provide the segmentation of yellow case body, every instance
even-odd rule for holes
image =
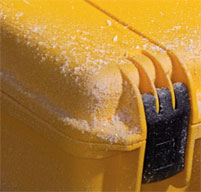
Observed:
[[[1,177],[1,190],[30,191],[39,190],[72,191],[200,191],[201,139],[201,81],[200,26],[199,11],[200,1],[152,1],[117,1],[109,0],[91,1],[19,0],[0,1],[1,30]],[[191,107],[191,113],[189,126],[184,170],[180,173],[165,180],[149,184],[141,184],[147,131],[144,109],[141,95],[148,92],[155,96],[156,108],[159,112],[159,101],[156,89],[164,87],[170,90],[174,108],[176,104],[172,84],[176,82],[182,82],[188,87]]]

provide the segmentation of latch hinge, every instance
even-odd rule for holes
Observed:
[[[147,183],[162,180],[174,175],[178,173],[184,169],[184,165],[185,149],[186,145],[190,111],[190,106],[187,88],[181,83],[175,83],[174,88],[176,103],[176,108],[173,110],[172,105],[171,96],[169,90],[166,88],[157,89],[159,99],[160,107],[159,113],[156,112],[155,101],[154,95],[148,94],[143,94],[143,99],[146,116],[147,126],[147,139],[146,150],[145,154],[143,175],[142,182]]]

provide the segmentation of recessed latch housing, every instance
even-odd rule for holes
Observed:
[[[178,173],[184,169],[184,161],[188,127],[190,111],[190,107],[188,93],[187,89],[184,84],[180,83],[175,83],[174,88],[176,103],[175,109],[172,108],[172,104],[171,97],[169,90],[165,88],[158,89],[158,94],[160,105],[160,109],[159,113],[156,112],[155,99],[153,95],[149,94],[143,94],[143,99],[146,116],[147,126],[147,139],[146,150],[145,154],[143,175],[142,182],[144,183],[148,183],[165,179]]]

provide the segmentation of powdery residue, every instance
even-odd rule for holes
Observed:
[[[43,96],[27,90],[15,79],[15,77],[5,72],[1,71],[0,74],[0,78],[2,78],[8,82],[20,93],[33,100],[37,102],[45,108],[51,113],[58,117],[57,119],[62,121],[63,122],[65,126],[69,126],[76,129],[80,130],[83,134],[86,132],[90,132],[94,134],[100,138],[105,141],[109,141],[111,143],[116,143],[120,140],[125,141],[128,136],[133,134],[137,132],[138,128],[130,130],[125,129],[125,126],[121,120],[125,117],[125,121],[129,121],[128,117],[123,114],[122,112],[117,114],[116,116],[112,116],[111,120],[105,119],[99,120],[95,117],[94,117],[92,122],[90,122],[90,123],[86,120],[77,119],[70,117],[69,112],[61,108],[54,105],[48,101],[48,99]]]
[[[111,143],[116,143],[119,141],[123,141],[125,142],[128,136],[133,135],[131,134],[139,133],[139,128],[131,125],[130,130],[124,123],[130,124],[131,120],[131,118],[127,113],[126,109],[122,111],[119,110],[117,114],[112,116],[110,119],[103,119],[99,120],[94,115],[93,121],[89,122],[87,120],[79,119],[78,119],[71,117],[70,113],[60,107],[56,106],[49,101],[45,96],[30,91],[25,88],[18,82],[14,76],[9,74],[9,73],[2,71],[0,71],[0,78],[2,79],[11,85],[16,90],[20,93],[24,95],[28,98],[32,100],[33,100],[46,109],[52,114],[58,118],[56,119],[63,122],[65,126],[69,126],[72,128],[79,130],[84,134],[86,132],[91,133],[95,135],[105,141],[107,141]]]
[[[14,33],[20,38],[15,38],[18,43],[22,43],[21,37],[23,37],[25,41],[28,48],[32,48],[35,52],[35,57],[40,58],[40,63],[44,63],[48,59],[54,60],[56,64],[60,65],[60,70],[62,74],[70,73],[72,72],[71,67],[73,64],[73,67],[77,65],[75,68],[75,73],[83,73],[83,71],[91,71],[91,73],[97,72],[104,66],[115,62],[122,63],[123,58],[120,54],[115,52],[114,49],[115,46],[109,43],[105,43],[103,39],[100,45],[98,37],[95,39],[92,38],[96,32],[91,29],[87,29],[84,25],[74,24],[67,23],[63,31],[59,31],[59,29],[64,27],[57,24],[53,25],[51,24],[42,25],[40,22],[40,25],[38,21],[43,19],[38,16],[32,18],[26,25],[20,22],[19,18],[24,16],[24,12],[17,12],[11,19],[6,27],[8,32],[12,33],[12,27],[16,27],[17,31]],[[5,23],[7,18],[7,14],[2,11],[1,16]],[[118,36],[117,35],[112,38],[114,42],[118,40]],[[110,21],[108,19],[107,23],[110,25]],[[8,10],[9,15],[12,9]],[[47,36],[52,37],[47,40]],[[69,30],[65,29],[69,27]],[[60,38],[62,35],[62,40]]]
[[[90,123],[85,120],[79,120],[72,118],[67,117],[63,119],[64,124],[73,127],[79,130],[84,134],[86,132],[90,132],[94,134],[98,137],[102,139],[111,143],[118,143],[119,140],[125,142],[128,137],[129,136],[133,134],[138,132],[138,128],[132,129],[127,129],[124,123],[121,121],[119,116],[118,115],[112,116],[110,120],[106,119],[103,119],[99,120],[95,118],[94,119],[91,123],[90,121]]]

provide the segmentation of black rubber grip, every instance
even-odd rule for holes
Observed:
[[[148,94],[143,94],[143,99],[146,116],[147,126],[147,141],[145,154],[143,174],[142,183],[148,183],[165,179],[178,173],[184,169],[184,161],[188,127],[190,111],[190,107],[188,93],[187,88],[181,83],[175,83],[174,88],[176,100],[176,106],[175,110],[172,109],[172,105],[171,96],[169,90],[165,88],[159,89],[158,90],[159,101],[160,105],[160,109],[159,113],[156,112],[154,95]]]

